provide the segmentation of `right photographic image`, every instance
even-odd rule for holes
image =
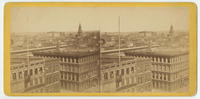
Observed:
[[[120,16],[116,17],[116,20],[118,24],[117,28],[115,32],[101,31],[101,37],[101,65],[101,78],[100,82],[101,84],[102,92],[126,92],[134,93],[149,92],[176,92],[174,93],[183,92],[189,92],[189,8],[185,7],[134,7],[132,8],[123,8],[119,10]]]

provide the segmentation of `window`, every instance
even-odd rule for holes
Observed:
[[[152,72],[153,78],[155,78],[154,72],[153,74]]]
[[[78,58],[74,59],[76,60],[76,63],[78,63]]]
[[[77,81],[79,81],[79,75],[77,75],[76,80]]]
[[[162,74],[160,74],[160,80],[162,80]]]
[[[74,78],[75,78],[73,74],[72,75],[72,80],[74,80]]]
[[[131,71],[133,74],[134,70],[134,67],[131,67]]]
[[[114,78],[114,74],[112,70],[110,73],[110,78]]]
[[[38,73],[38,69],[36,67],[35,71],[35,75],[39,74]]]
[[[60,73],[61,79],[63,79],[63,73],[62,72]]]
[[[30,76],[33,75],[33,71],[34,70],[30,69]]]
[[[41,66],[39,72],[42,73],[43,72],[43,68]]]
[[[126,74],[129,74],[129,68],[126,69]]]
[[[166,80],[166,75],[164,75],[164,80]]]
[[[18,72],[20,73],[18,75],[20,80],[22,77],[22,72]]]
[[[63,73],[63,79],[66,79],[67,80],[67,77],[69,76],[68,73]],[[64,78],[64,77],[66,77]],[[65,75],[65,76],[64,75]]]
[[[71,73],[71,65],[70,66],[69,64],[68,69]]]
[[[168,57],[167,61],[168,59],[168,63],[170,63],[170,59]]]
[[[108,73],[104,73],[104,79],[107,80],[108,78]]]
[[[121,75],[124,75],[124,69],[121,69]]]
[[[116,75],[119,75],[119,70],[117,70]]]
[[[71,80],[71,74],[69,72],[68,77],[69,77],[68,80]]]
[[[13,80],[16,80],[17,79],[16,74],[17,73],[13,73],[12,76],[13,76]]]

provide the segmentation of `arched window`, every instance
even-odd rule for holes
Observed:
[[[14,81],[15,80],[17,79],[16,73],[12,73],[12,77]]]

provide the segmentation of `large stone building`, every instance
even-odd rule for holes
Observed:
[[[101,91],[104,92],[151,92],[152,87],[151,76],[151,70],[150,72],[151,64],[151,60],[149,59],[145,59],[139,58],[141,59],[136,59],[129,57],[121,57],[120,60],[118,56],[108,55],[103,55],[101,59]]]
[[[98,87],[98,81],[99,71],[98,73],[99,67],[99,53],[98,51],[86,52],[81,52],[83,51],[76,52],[76,51],[74,52],[36,52],[35,51],[34,56],[37,56],[47,58],[52,58],[59,59],[60,67],[56,67],[59,68],[60,68],[60,77],[61,88],[65,89],[64,90],[64,91],[71,92],[86,92],[91,88]]]
[[[154,91],[163,92],[171,92],[180,90],[185,91],[189,90],[187,88],[189,84],[189,53],[186,51],[176,51],[172,50],[172,51],[167,50],[167,51],[163,49],[164,50],[149,52],[125,52],[126,56],[131,56],[134,58],[144,58],[151,59],[152,63],[152,83]]]

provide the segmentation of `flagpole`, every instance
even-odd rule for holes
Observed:
[[[103,92],[102,91],[101,80],[102,80],[101,77],[101,64],[102,60],[101,62],[102,57],[101,52],[101,44],[99,44],[99,65],[98,63],[99,67],[99,93]],[[100,24],[99,26],[99,42],[101,37],[100,30]]]
[[[28,86],[28,82],[30,82],[30,74],[29,67],[30,63],[29,54],[29,43],[28,32],[26,35],[26,45],[27,49],[26,47],[27,51],[27,74],[25,79],[25,83],[26,87]],[[29,20],[27,16],[27,21],[29,24]]]
[[[120,15],[118,18],[118,34],[119,32],[118,37],[118,46],[119,44],[118,48],[119,52],[118,50],[119,56],[118,54],[119,58],[119,67],[121,65],[120,62],[121,61],[120,58],[120,42],[121,44],[120,39]]]

